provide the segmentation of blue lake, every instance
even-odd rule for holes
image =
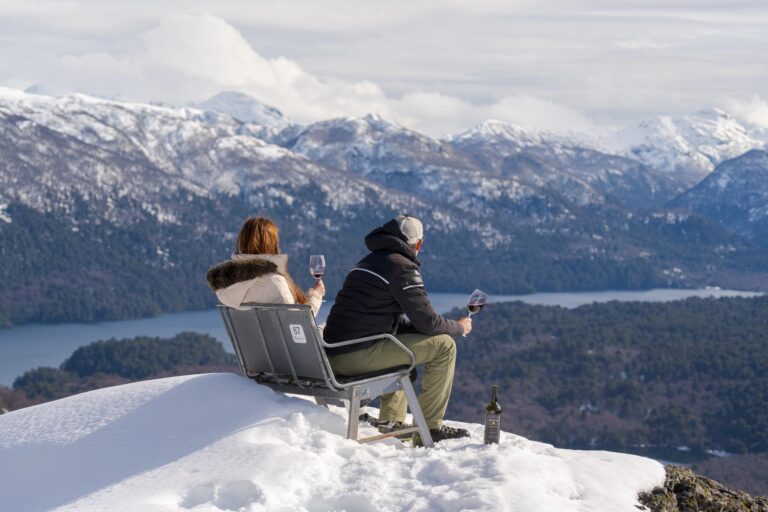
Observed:
[[[146,336],[169,337],[183,331],[192,331],[210,334],[222,342],[227,350],[232,351],[217,310],[205,310],[170,314],[144,319],[83,324],[72,323],[68,324],[30,325],[7,329],[0,329],[0,385],[10,385],[14,379],[29,369],[41,366],[58,366],[77,348],[97,340],[129,338],[142,335]],[[713,289],[699,290],[658,289],[643,291],[619,291],[564,293],[541,293],[526,295],[491,295],[488,302],[522,301],[529,304],[554,305],[571,308],[595,302],[622,301],[652,301],[657,302],[679,300],[695,296],[702,297],[706,296],[723,297],[739,296],[748,297],[760,294],[755,293]],[[464,307],[468,297],[467,293],[431,293],[430,298],[436,310],[446,312],[457,307]],[[319,321],[324,321],[331,304],[326,302],[320,312]],[[481,314],[474,321],[482,321]]]

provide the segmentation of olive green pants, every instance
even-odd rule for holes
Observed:
[[[419,396],[419,403],[429,428],[436,429],[441,427],[450,396],[454,374],[456,358],[456,346],[454,340],[448,335],[429,336],[421,334],[403,334],[396,337],[415,354],[416,364],[426,364],[423,378],[422,391]],[[331,356],[329,359],[334,372],[345,375],[354,375],[411,363],[411,359],[401,348],[391,341],[381,341],[368,348],[352,352]],[[380,421],[405,421],[407,409],[407,401],[403,390],[381,396]]]

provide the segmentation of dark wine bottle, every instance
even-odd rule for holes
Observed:
[[[500,423],[502,410],[497,397],[498,385],[492,385],[492,398],[490,402],[486,407],[485,425],[484,432],[484,440],[485,444],[498,444],[500,440]]]

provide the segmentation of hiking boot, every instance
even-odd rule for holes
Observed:
[[[375,417],[366,413],[362,413],[359,417],[359,422],[362,423],[367,423],[373,426],[378,426],[378,419]]]
[[[384,422],[378,422],[378,431],[383,434],[389,433],[409,428],[412,426],[403,422],[395,421],[386,421]],[[410,436],[410,433],[406,434],[400,435],[393,437],[400,439],[406,438]]]
[[[454,439],[466,437],[470,437],[469,431],[465,429],[451,427],[444,425],[438,429],[429,429],[430,434],[434,443],[436,443],[442,440],[450,439]],[[412,438],[414,447],[419,447],[423,446],[420,435],[418,433],[414,433]]]

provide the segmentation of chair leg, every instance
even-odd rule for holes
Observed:
[[[357,440],[358,432],[360,409],[360,401],[361,393],[360,387],[354,386],[352,389],[352,396],[350,400],[348,425],[347,432],[347,439]]]
[[[433,447],[433,442],[425,419],[419,404],[418,399],[412,386],[409,376],[404,376],[399,381],[405,393],[410,410],[424,446],[429,448]]]

